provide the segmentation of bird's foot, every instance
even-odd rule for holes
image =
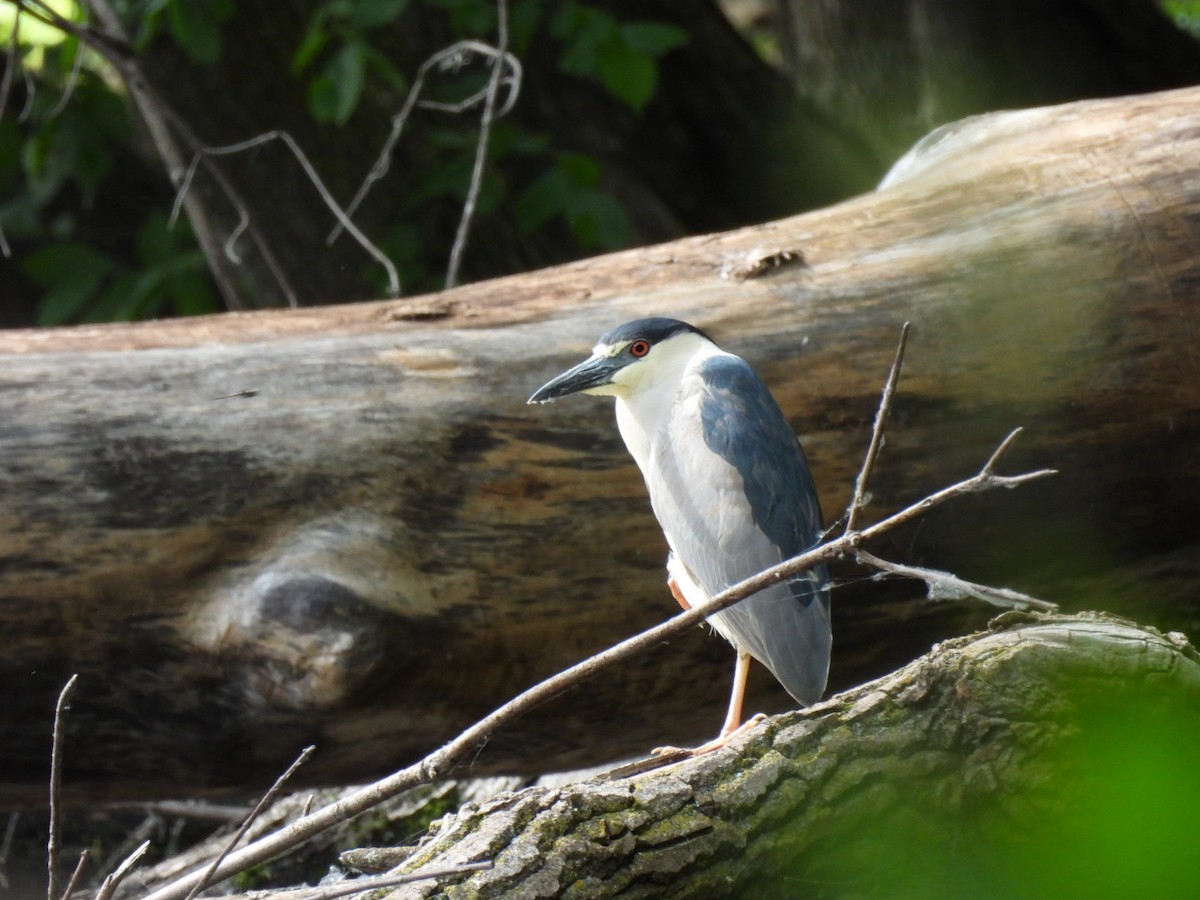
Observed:
[[[670,746],[654,748],[650,753],[655,756],[687,758],[700,756],[722,748],[735,738],[764,721],[767,717],[762,713],[758,713],[738,726],[726,732],[724,731],[712,740],[695,748],[681,748]]]

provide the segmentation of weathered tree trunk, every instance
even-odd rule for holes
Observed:
[[[389,895],[397,897],[537,897],[904,896],[1058,896],[1060,882],[1081,896],[1093,885],[1114,896],[1177,896],[1170,886],[1195,884],[1189,828],[1200,788],[1194,769],[1194,745],[1200,737],[1200,656],[1180,633],[1165,634],[1110,617],[1006,614],[983,633],[949,641],[895,673],[845,692],[812,710],[777,716],[736,739],[729,749],[641,774],[612,773],[556,788],[532,788],[466,805],[438,820],[416,846],[353,850],[340,858],[366,872],[441,870],[480,860],[492,863],[487,871],[417,884]],[[392,815],[377,815],[375,826],[359,823],[357,840],[395,843],[404,830]],[[139,875],[144,888],[156,888],[180,873],[172,861]],[[1169,783],[1170,795],[1154,795],[1152,822],[1140,819],[1146,791]],[[309,853],[308,872],[330,859],[328,847]],[[1120,842],[1121,852],[1106,858],[1103,839]]]
[[[694,320],[758,366],[803,437],[830,520],[846,501],[901,321],[915,323],[908,365],[870,507],[879,513],[976,470],[1010,427],[1027,426],[1009,467],[1057,466],[1062,475],[1002,497],[988,494],[940,511],[875,550],[1077,605],[1106,606],[1178,628],[1195,622],[1200,489],[1194,470],[1200,431],[1196,227],[1200,206],[1199,90],[1004,114],[971,121],[923,149],[884,190],[818,213],[399,302],[132,325],[0,334],[0,618],[6,638],[0,691],[3,800],[42,797],[53,699],[71,672],[82,675],[69,720],[66,789],[75,799],[264,784],[309,741],[321,748],[306,776],[328,782],[353,780],[413,759],[524,686],[671,612],[663,584],[664,545],[606,404],[584,398],[534,410],[523,403],[534,387],[585,352],[604,327],[651,312]],[[716,726],[732,653],[700,631],[611,678],[581,689],[489,744],[476,771],[575,767],[705,735]],[[983,620],[986,610],[907,599],[848,570],[835,593],[834,688],[858,683]],[[779,709],[783,695],[760,676],[755,704]],[[595,722],[619,721],[597,745]]]
[[[1038,884],[1063,866],[1079,886],[1098,873],[1070,873],[1072,843],[1088,835],[1084,817],[1095,814],[1115,823],[1142,801],[1126,793],[1124,808],[1102,809],[1089,794],[1110,778],[1139,784],[1146,745],[1183,747],[1200,735],[1200,656],[1178,632],[1166,636],[1118,621],[1020,617],[1004,617],[1017,626],[946,643],[895,674],[848,691],[815,710],[781,716],[735,744],[739,752],[714,754],[631,779],[584,782],[559,789],[532,789],[464,809],[438,822],[405,864],[404,872],[490,859],[493,868],[460,880],[469,896],[646,897],[793,896],[976,896],[1010,881],[1034,896],[1053,896]],[[1108,867],[1137,868],[1200,797],[1195,777],[1177,785],[1181,794],[1162,802],[1160,832],[1145,833]],[[1195,873],[1186,855],[1135,888],[1163,896],[1155,887]],[[390,896],[460,896],[454,890],[423,883]],[[1057,847],[1038,846],[1052,835]]]

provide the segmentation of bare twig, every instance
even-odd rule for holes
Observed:
[[[15,6],[9,49],[3,73],[0,77],[0,120],[2,120],[7,109],[13,78],[20,61],[19,33],[23,6],[18,2]],[[31,106],[33,86],[26,70],[27,95],[25,106],[18,116],[18,120],[23,122]],[[7,258],[11,257],[11,249],[2,227],[0,227],[0,256]]]
[[[505,66],[510,74],[503,79],[510,86],[504,105],[496,112],[494,118],[503,117],[511,108],[519,94],[522,77],[522,68],[518,59],[511,54],[477,41],[463,40],[434,53],[421,64],[400,111],[391,119],[391,129],[376,160],[346,208],[346,215],[352,218],[373,185],[387,175],[395,147],[412,112],[417,106],[457,113],[476,104],[490,92],[494,79],[490,79],[485,92],[475,94],[458,104],[445,104],[419,100],[427,77],[432,69],[449,61],[459,59],[468,54],[477,54],[492,58],[493,74]],[[340,236],[342,228],[339,221],[325,241],[330,245]]]
[[[73,23],[39,0],[18,0],[19,4],[37,19],[68,34],[76,36],[108,61],[124,81],[148,128],[173,184],[178,185],[186,168],[171,131],[195,154],[205,146],[183,118],[155,92],[134,59],[119,19],[105,0],[85,0],[103,27],[99,29]],[[220,252],[213,228],[203,205],[197,201],[188,201],[187,206],[193,229],[228,308],[235,309],[242,307],[237,291],[219,260]],[[248,227],[253,241],[289,305],[299,306],[299,296],[262,231],[251,221]],[[249,221],[249,207],[222,168],[206,155],[202,158],[206,169],[242,221]]]
[[[934,569],[897,564],[883,559],[860,548],[855,553],[856,560],[862,564],[890,574],[923,581],[927,584],[927,594],[930,600],[954,600],[973,597],[1003,608],[1024,609],[1032,608],[1048,612],[1058,611],[1058,604],[1029,596],[1007,588],[997,588],[966,581],[948,572]]]
[[[197,145],[192,147],[194,155],[179,186],[171,216],[172,221],[176,218],[181,204],[186,196],[200,161],[208,157],[241,153],[274,140],[282,142],[296,159],[321,198],[338,222],[338,226],[345,229],[384,269],[387,274],[390,294],[396,296],[400,291],[399,275],[394,263],[354,224],[347,212],[343,210],[326,186],[300,146],[288,132],[276,130],[261,134],[242,142],[223,146]],[[250,225],[248,210],[242,207],[240,222],[225,243],[225,255],[236,263],[240,261],[233,249],[233,244]]]
[[[445,288],[452,288],[457,284],[462,260],[482,183],[485,165],[490,144],[491,131],[501,78],[502,61],[507,52],[508,38],[508,23],[507,0],[497,0],[498,33],[497,48],[500,55],[493,61],[484,108],[482,115],[471,179],[453,246],[450,254],[445,283]]]
[[[845,533],[849,534],[856,529],[860,513],[865,503],[866,489],[882,445],[884,432],[893,401],[896,387],[902,367],[910,327],[910,323],[906,322],[902,325],[901,334],[895,357],[887,379],[877,411],[873,426],[871,439],[863,465],[856,479],[852,498],[848,507],[846,515]]]
[[[1047,469],[1011,476],[996,475],[994,469],[1021,430],[1017,428],[1002,441],[977,474],[928,496],[863,529],[847,528],[842,535],[753,576],[716,595],[706,604],[689,608],[667,621],[637,634],[527,689],[466,729],[451,741],[418,762],[300,818],[277,831],[264,836],[200,871],[194,871],[152,892],[143,900],[183,900],[200,884],[213,883],[284,852],[328,828],[353,817],[406,790],[445,776],[460,762],[488,741],[493,733],[570,688],[632,656],[682,634],[710,616],[766,588],[836,558],[861,552],[861,544],[912,520],[947,501],[963,494],[1001,487],[1012,487],[1055,473]],[[906,324],[877,416],[871,443],[857,483],[865,485],[874,464],[888,409],[891,403],[905,347]]]
[[[479,861],[400,875],[369,876],[321,887],[275,891],[270,895],[277,900],[332,900],[370,891],[489,869],[493,864],[489,861]],[[262,895],[231,895],[224,900],[257,900]]]
[[[84,57],[84,42],[76,37],[72,67],[63,91],[55,105],[47,115],[47,119],[53,119],[59,115],[69,102],[78,83]],[[87,20],[88,8],[85,4],[78,4],[79,13],[85,25]]]
[[[240,827],[222,851],[215,857],[202,878],[187,895],[185,900],[191,900],[206,886],[221,863],[240,841],[252,824],[266,807],[274,800],[284,785],[294,773],[315,752],[315,745],[307,746],[289,767],[275,782],[245,819]]]
[[[73,674],[63,687],[57,700],[53,724],[50,781],[48,842],[47,847],[47,864],[48,872],[47,895],[48,900],[58,900],[58,873],[61,825],[60,818],[61,771],[65,723],[65,713],[78,681],[78,674]]]
[[[0,77],[0,119],[2,119],[6,110],[14,75],[20,60],[19,34],[23,8],[19,3],[15,8],[12,29],[10,35],[8,52],[3,73]]]
[[[120,883],[150,846],[150,841],[148,840],[143,843],[121,863],[119,867],[105,878],[94,900],[111,900]]]
[[[630,657],[688,631],[706,617],[772,585],[858,549],[858,545],[916,518],[953,497],[994,487],[1010,487],[1052,474],[1054,470],[1043,470],[1010,477],[995,475],[990,469],[1012,440],[1014,431],[978,474],[941,490],[868,527],[843,535],[747,579],[712,598],[708,604],[684,611],[669,620],[621,642],[529,688],[462,732],[459,736],[419,761],[308,815],[230,854],[212,875],[217,881],[282,853],[326,829],[363,812],[405,790],[441,778],[501,728],[577,684]],[[195,871],[151,893],[144,900],[182,900],[202,875]]]
[[[91,857],[90,849],[85,848],[81,852],[76,865],[62,893],[60,900],[68,900],[76,888]]]

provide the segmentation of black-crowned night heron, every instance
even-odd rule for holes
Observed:
[[[577,392],[615,396],[619,431],[643,474],[654,511],[669,545],[668,582],[675,597],[684,608],[705,605],[714,594],[816,545],[823,527],[817,496],[800,444],[766,386],[745,360],[719,349],[704,332],[680,320],[657,317],[631,321],[604,334],[589,358],[540,387],[528,400],[538,404]],[[818,702],[826,686],[831,644],[828,575],[823,566],[761,591],[737,605],[712,614],[707,621],[736,648],[737,660],[729,710],[719,738],[701,750],[720,745],[738,729],[750,656],[762,662],[802,706]]]

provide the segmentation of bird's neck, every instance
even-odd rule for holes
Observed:
[[[690,375],[704,360],[724,353],[718,347],[706,341],[697,346],[694,352],[671,359],[663,368],[655,373],[655,377],[621,392],[616,398],[616,415],[619,430],[628,449],[643,473],[647,472],[655,442],[664,432],[673,415],[679,414],[689,407],[681,393],[686,391]]]

